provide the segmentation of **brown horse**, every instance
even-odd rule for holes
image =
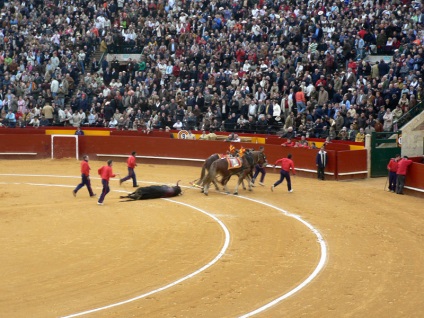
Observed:
[[[216,179],[217,175],[222,175],[221,183],[224,187],[224,192],[229,193],[227,186],[227,184],[232,175],[238,175],[238,181],[234,193],[236,196],[238,193],[238,188],[240,184],[246,178],[251,178],[251,174],[253,169],[256,164],[266,164],[266,157],[263,151],[247,151],[241,159],[241,167],[229,169],[229,164],[227,159],[219,159],[214,161],[211,165],[208,174],[204,178],[202,182],[203,184],[203,191],[205,195],[208,195],[208,190],[211,182],[212,182]],[[253,191],[252,190],[250,182],[249,183],[249,191]]]
[[[201,174],[200,178],[192,182],[193,185],[198,187],[202,187],[204,178],[207,172],[209,172],[210,167],[214,161],[218,160],[224,157],[224,155],[221,155],[217,153],[208,157],[204,162],[204,163],[202,167]],[[217,180],[212,180],[212,182],[214,185],[216,190],[219,191],[219,186],[218,188]]]
[[[194,180],[191,184],[196,187],[199,187],[203,189],[203,185],[204,185],[203,181],[207,172],[209,171],[210,167],[214,161],[224,158],[231,157],[231,155],[226,154],[228,155],[220,154],[216,153],[208,157],[204,162],[203,167],[202,165],[201,175],[199,179]],[[218,182],[217,184],[218,180],[216,179],[211,182],[214,184],[216,190],[219,191]],[[244,190],[246,190],[246,185],[245,187],[244,181],[242,181],[242,185]],[[239,153],[234,154],[237,156],[238,154]],[[252,179],[252,176],[250,176],[250,179]]]

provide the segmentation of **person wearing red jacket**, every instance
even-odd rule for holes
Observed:
[[[275,186],[276,187],[286,179],[287,179],[287,182],[288,192],[293,192],[291,185],[290,170],[290,168],[294,176],[295,174],[295,170],[294,163],[292,159],[292,155],[288,153],[287,158],[283,158],[276,161],[274,165],[274,169],[278,163],[281,163],[280,178],[280,179],[271,186],[271,191],[274,191]]]
[[[399,194],[404,195],[403,190],[408,167],[414,162],[411,160],[406,156],[404,156],[398,163],[397,172],[396,193]]]
[[[136,179],[136,175],[134,170],[137,165],[136,162],[136,153],[137,152],[133,151],[127,160],[128,175],[120,180],[120,185],[124,182],[130,179],[132,179],[133,183],[133,187],[138,187],[137,181]]]
[[[91,186],[90,177],[89,179],[90,169],[91,169],[88,162],[89,161],[89,157],[88,155],[84,155],[80,165],[81,165],[81,175],[82,179],[81,183],[77,185],[77,187],[73,190],[73,194],[75,198],[77,193],[83,186],[86,186],[88,190],[90,197],[94,197],[97,195],[93,193]]]
[[[281,144],[281,146],[286,147],[293,147],[297,144],[295,142],[290,139],[292,138],[287,138],[287,141]]]
[[[113,162],[112,160],[108,160],[106,165],[98,169],[98,173],[101,177],[101,181],[103,186],[102,192],[97,204],[102,206],[106,195],[110,192],[109,182],[110,178],[112,178],[120,174],[114,174],[112,168]]]
[[[398,162],[401,158],[400,154],[398,154],[394,157],[396,158],[391,158],[387,166],[387,168],[389,172],[389,192],[395,192],[396,190],[397,176]]]

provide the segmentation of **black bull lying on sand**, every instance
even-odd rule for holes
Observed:
[[[181,188],[177,182],[176,186],[159,185],[155,185],[137,188],[134,192],[126,196],[120,196],[121,199],[131,199],[126,201],[137,200],[142,200],[160,198],[164,198],[177,196],[182,194]]]

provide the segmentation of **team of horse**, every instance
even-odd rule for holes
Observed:
[[[219,190],[217,176],[221,176],[221,180],[219,181],[224,188],[225,193],[230,193],[227,187],[228,182],[232,176],[236,175],[238,178],[234,192],[237,196],[239,184],[242,184],[245,179],[248,181],[248,190],[251,191],[252,189],[251,179],[253,170],[256,164],[263,165],[267,165],[266,156],[262,149],[258,151],[252,150],[247,150],[239,157],[239,166],[235,167],[230,167],[230,160],[233,156],[225,156],[217,154],[212,155],[206,159],[202,167],[201,176],[193,185],[197,186],[202,188],[202,192],[206,195],[208,195],[208,191],[211,183],[215,185],[216,190]],[[245,189],[244,183],[243,188]]]

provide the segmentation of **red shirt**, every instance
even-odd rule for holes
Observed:
[[[296,102],[306,102],[305,96],[303,92],[302,91],[298,91],[295,95]]]
[[[406,175],[407,171],[407,168],[414,162],[411,160],[403,158],[398,162],[398,166],[397,173],[399,175]]]
[[[281,162],[281,169],[288,172],[290,171],[290,167],[292,170],[293,175],[295,175],[295,171],[294,163],[291,159],[287,158],[283,158],[276,161],[275,164],[276,165]]]
[[[388,170],[391,172],[397,172],[398,166],[398,162],[394,159],[392,158],[389,162],[387,166]]]
[[[89,176],[90,167],[89,166],[88,161],[84,160],[82,161],[81,162],[81,173],[85,175],[85,176]]]
[[[127,161],[127,165],[129,169],[130,168],[134,169],[137,164],[136,163],[136,158],[134,156],[130,156]]]
[[[101,177],[101,179],[108,181],[109,181],[109,179],[114,177],[117,175],[113,174],[112,167],[108,166],[102,166],[102,167],[98,169],[98,173]]]
[[[348,63],[348,68],[351,68],[352,72],[352,73],[356,74],[357,68],[357,63],[353,61]]]
[[[295,145],[295,142],[292,141],[288,142],[290,141],[286,141],[286,142],[281,144],[281,146],[292,147],[296,146]]]
[[[364,29],[363,29],[359,31],[358,34],[363,40],[364,38],[364,37],[367,33],[368,32]]]

